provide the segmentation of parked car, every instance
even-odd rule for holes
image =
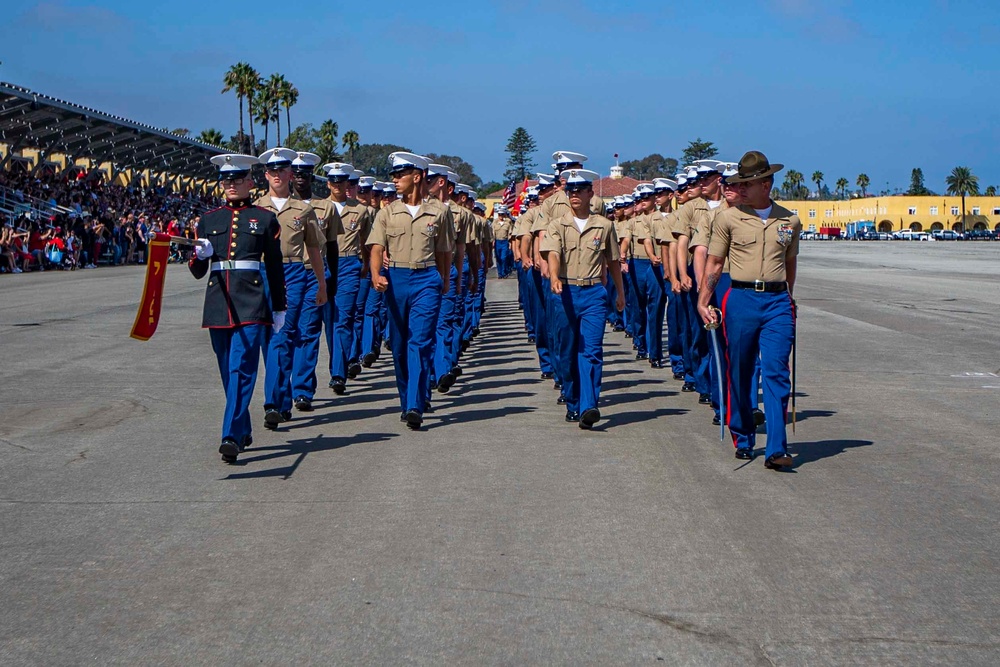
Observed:
[[[965,238],[969,240],[995,240],[996,236],[994,232],[990,230],[976,229],[978,230],[972,230],[965,235]]]
[[[952,230],[936,230],[931,233],[935,240],[962,240],[962,234]]]
[[[921,231],[917,231],[909,229],[905,229],[893,233],[892,238],[896,240],[926,240],[928,237],[927,233]]]

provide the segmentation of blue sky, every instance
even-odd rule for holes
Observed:
[[[537,164],[546,168],[553,149],[578,150],[592,157],[588,166],[607,173],[616,152],[625,160],[656,152],[676,158],[695,136],[715,142],[724,158],[737,159],[747,149],[757,149],[809,177],[818,168],[831,186],[841,175],[853,183],[861,171],[871,176],[871,190],[908,187],[911,168],[922,167],[929,188],[943,192],[945,175],[956,165],[971,166],[982,186],[1000,184],[1000,122],[1000,1],[915,0],[768,0],[740,3],[453,1],[407,3],[329,2],[84,2],[55,0],[25,3],[12,13],[0,79],[157,126],[222,129],[227,136],[237,130],[237,98],[219,94],[223,73],[233,63],[246,59],[264,75],[280,71],[300,89],[300,103],[292,109],[292,124],[334,118],[342,131],[355,128],[364,142],[405,144],[417,151],[461,155],[488,181],[504,171],[506,141],[515,127],[525,126],[538,142]],[[303,15],[274,15],[275,9],[299,8]]]

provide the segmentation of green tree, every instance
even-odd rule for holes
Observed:
[[[446,165],[452,168],[458,175],[461,183],[466,184],[477,191],[482,185],[482,180],[474,171],[474,167],[459,156],[443,155],[432,153],[428,153],[424,155],[433,163]]]
[[[197,141],[215,146],[222,146],[224,141],[224,135],[220,130],[213,128],[202,130],[196,138]]]
[[[860,189],[862,198],[867,196],[867,189],[870,184],[870,178],[866,174],[862,173],[857,178],[856,183]]]
[[[190,135],[190,130],[186,128],[177,128],[170,130],[170,133],[182,137],[186,137]]]
[[[253,127],[254,113],[252,99],[260,85],[260,77],[258,73],[249,63],[242,61],[230,67],[224,76],[224,88],[220,91],[224,94],[230,91],[235,91],[239,100],[240,128],[239,152],[251,152],[255,149]],[[244,145],[243,139],[246,135],[243,120],[243,100],[247,99],[248,113],[250,123],[249,148]]]
[[[265,84],[268,94],[266,98],[270,105],[270,119],[276,124],[277,146],[281,146],[280,108],[282,100],[282,91],[288,82],[282,74],[273,73],[269,78]]]
[[[840,197],[842,199],[846,198],[847,190],[849,183],[846,178],[840,177],[836,182],[836,190]]]
[[[986,188],[983,195],[990,197],[995,197],[997,192],[997,187],[991,185]]]
[[[532,158],[533,153],[537,150],[537,144],[524,127],[517,127],[508,141],[505,150],[509,156],[507,162],[508,169],[504,174],[505,179],[523,181],[528,173],[536,166]]]
[[[824,179],[824,174],[820,171],[814,171],[811,178],[812,182],[816,183],[817,191],[817,197],[821,197],[822,189],[822,183]]]
[[[285,143],[286,147],[296,151],[310,152],[317,153],[316,148],[318,136],[318,131],[309,123],[305,123],[298,126],[288,133]]]
[[[685,165],[691,165],[695,160],[708,159],[714,158],[718,154],[718,150],[714,146],[713,142],[707,141],[702,141],[699,136],[687,146],[684,150],[682,158]]]
[[[672,178],[677,171],[678,161],[672,158],[666,158],[660,154],[655,153],[637,160],[624,161],[619,165],[625,175],[638,180],[650,180],[654,178]]]
[[[299,96],[299,91],[294,85],[286,80],[282,76],[282,83],[279,93],[279,97],[281,104],[285,108],[286,120],[286,130],[291,133],[290,114],[290,108],[297,103]]]
[[[490,181],[483,184],[476,190],[477,198],[482,199],[499,190],[502,190],[506,187],[502,183],[494,181]]]
[[[804,175],[796,170],[790,168],[786,173],[784,182],[782,188],[785,199],[800,200],[805,199],[808,193],[808,189],[804,187]]]
[[[330,118],[322,122],[317,134],[317,140],[314,152],[320,156],[324,162],[329,162],[334,161],[338,157],[337,152],[337,143],[339,131],[339,125]]]
[[[264,126],[264,150],[268,149],[269,141],[269,124],[275,120],[277,106],[271,90],[269,86],[263,86],[255,92],[253,97],[254,117],[256,121]],[[255,148],[253,153],[262,152]]]
[[[924,176],[921,168],[914,168],[911,172],[911,183],[907,195],[922,196],[930,194],[924,183]]]
[[[399,151],[412,152],[408,147],[390,144],[359,144],[355,149],[352,164],[355,168],[360,170],[383,181],[388,180],[389,168],[388,156],[392,153]]]
[[[974,175],[969,167],[955,167],[946,179],[947,191],[949,195],[961,197],[962,215],[962,231],[966,231],[966,212],[965,199],[967,195],[975,196],[979,195],[979,185],[978,178]]]
[[[353,162],[355,152],[360,143],[359,134],[353,130],[347,130],[343,136],[342,142],[342,146],[348,150],[349,159]]]

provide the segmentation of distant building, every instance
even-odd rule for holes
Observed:
[[[884,232],[890,232],[910,229],[915,231],[962,230],[961,197],[945,196],[886,196],[843,200],[780,200],[780,204],[796,213],[802,222],[804,230],[820,232],[824,228],[847,229],[847,224],[873,220],[876,230]],[[983,229],[1000,230],[1000,197],[968,196],[966,200],[966,224],[968,229]]]

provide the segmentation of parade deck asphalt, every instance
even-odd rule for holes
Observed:
[[[795,466],[782,474],[734,458],[731,441],[721,442],[710,412],[665,372],[636,361],[624,335],[607,332],[602,421],[592,433],[565,422],[550,381],[541,381],[516,303],[516,280],[492,280],[482,334],[464,358],[465,373],[416,434],[401,425],[388,353],[337,398],[322,384],[315,410],[270,433],[262,425],[262,380],[253,404],[255,444],[234,467],[221,462],[216,448],[224,399],[207,332],[199,328],[204,288],[183,266],[170,266],[160,330],[146,343],[128,338],[143,283],[138,267],[0,277],[0,453],[0,665],[124,664],[810,664],[997,664],[1000,658],[1000,487],[997,483],[1000,382],[1000,243],[803,243],[799,275],[798,426],[790,437]]]

